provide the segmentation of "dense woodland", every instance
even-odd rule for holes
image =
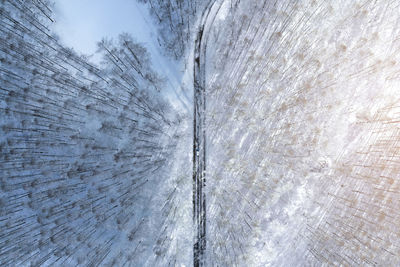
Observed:
[[[175,196],[176,188],[166,184],[170,173],[170,156],[174,151],[180,132],[181,117],[173,112],[172,106],[163,98],[164,79],[152,70],[152,63],[146,48],[136,42],[127,34],[121,34],[118,40],[105,39],[98,43],[98,49],[104,58],[101,66],[92,65],[86,58],[59,44],[58,39],[50,30],[50,25],[55,21],[52,10],[53,4],[48,0],[10,1],[1,0],[0,8],[0,179],[0,266],[15,265],[55,265],[66,266],[79,264],[93,266],[107,263],[111,266],[161,261],[168,246],[167,229],[173,228],[172,206],[167,203]],[[159,217],[158,221],[153,221],[152,217]]]
[[[171,61],[186,67],[181,84],[194,90],[193,111],[179,112],[166,93],[169,80],[155,71],[158,66],[147,49],[128,34],[122,33],[115,39],[104,38],[98,42],[98,52],[103,58],[98,65],[91,63],[89,59],[64,46],[50,28],[55,21],[54,4],[49,0],[0,0],[0,266],[193,266],[318,266],[400,266],[400,179],[399,140],[400,28],[399,1],[229,0],[204,1],[162,0],[137,0],[147,7],[158,30],[158,44]],[[206,245],[196,246],[196,226],[203,226],[199,239]],[[202,251],[196,259],[196,247]]]
[[[303,1],[280,0],[267,1],[247,0],[231,6],[231,1],[224,1],[221,11],[209,33],[207,85],[207,124],[208,146],[207,185],[208,189],[207,222],[208,257],[210,266],[400,266],[400,212],[399,110],[400,58],[399,1]]]
[[[139,0],[139,2],[145,3],[149,9],[152,16],[159,29],[159,36],[158,37],[159,43],[164,49],[166,54],[175,59],[180,59],[184,56],[191,44],[193,31],[195,31],[196,21],[209,1],[193,0],[194,1],[174,0],[165,1],[161,0]]]

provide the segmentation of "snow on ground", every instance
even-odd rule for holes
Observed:
[[[156,264],[182,264],[186,266],[191,266],[192,250],[192,193],[191,170],[192,132],[191,118],[192,106],[192,81],[190,75],[185,67],[185,59],[179,62],[168,57],[159,43],[157,33],[157,27],[145,6],[135,1],[66,1],[56,1],[55,6],[57,21],[54,26],[54,30],[60,37],[60,41],[65,45],[74,48],[77,52],[89,55],[93,62],[101,66],[101,60],[96,52],[97,48],[95,44],[104,37],[116,39],[119,33],[126,32],[132,34],[137,41],[144,45],[151,57],[152,68],[166,80],[162,92],[173,106],[175,111],[181,118],[180,129],[172,128],[168,130],[168,134],[178,140],[178,144],[169,159],[165,175],[166,180],[152,186],[152,191],[148,193],[155,196],[150,205],[146,214],[153,214],[147,218],[154,220],[151,224],[154,228],[167,227],[162,234],[169,236],[167,242],[163,243],[164,248],[149,247],[159,253],[142,255],[143,263],[149,266]],[[144,240],[145,246],[152,246],[151,242],[158,238],[149,233],[147,237],[143,236],[138,239]],[[169,213],[167,219],[163,221],[166,209]],[[162,201],[171,198],[167,204],[161,205]],[[150,232],[154,230],[149,227],[146,231]],[[119,247],[123,247],[127,244],[121,243]],[[167,261],[171,259],[171,262],[162,262],[162,260]],[[162,207],[164,213],[159,212]]]
[[[295,1],[221,0],[216,17],[206,25],[207,139],[207,258],[209,266],[353,266],[384,265],[395,266],[400,264],[399,201],[400,181],[399,128],[400,40],[398,6],[396,2],[361,1]],[[0,258],[2,263],[51,264],[106,263],[112,265],[134,264],[140,266],[191,266],[193,258],[192,197],[192,124],[191,119],[193,47],[180,63],[166,58],[158,44],[155,27],[146,9],[135,2],[112,2],[113,8],[130,5],[132,17],[124,17],[133,24],[127,25],[116,19],[114,23],[128,27],[123,31],[140,30],[134,35],[149,49],[155,70],[167,78],[166,95],[175,106],[174,126],[157,125],[165,133],[144,141],[156,144],[151,164],[144,165],[134,157],[136,152],[147,153],[145,145],[135,139],[143,137],[125,120],[147,110],[130,110],[133,101],[122,87],[107,86],[102,79],[91,84],[86,78],[97,79],[96,72],[86,71],[87,65],[61,50],[51,51],[41,39],[56,47],[56,43],[35,30],[28,15],[21,20],[32,31],[22,39],[18,35],[23,30],[2,13],[1,20],[11,24],[0,28],[13,37],[2,41],[2,61],[8,69],[0,74],[2,86],[1,108],[5,111],[2,117],[1,208],[2,244],[6,244]],[[55,27],[65,45],[87,54],[94,53],[93,48],[75,46],[100,37],[75,35],[70,30],[97,27],[95,13],[76,8],[89,2],[64,1],[56,3],[58,22]],[[30,9],[16,10],[10,1],[6,3],[12,15],[33,10],[39,14],[44,13],[29,2]],[[105,8],[110,2],[96,1],[96,7],[116,15],[128,13]],[[146,130],[155,125],[148,116],[137,124]],[[78,13],[71,17],[58,5],[67,5]],[[142,170],[154,173],[131,178]],[[160,157],[166,165],[154,165]],[[20,54],[19,46],[25,49],[26,55]],[[84,69],[78,76],[75,67]]]
[[[51,27],[60,38],[60,42],[65,46],[74,48],[75,51],[89,56],[92,62],[97,64],[101,64],[101,56],[96,52],[97,48],[97,44],[102,38],[117,39],[119,34],[126,32],[132,35],[138,42],[143,44],[151,55],[154,69],[166,79],[164,91],[171,103],[182,112],[186,112],[191,109],[190,100],[186,89],[181,87],[181,82],[184,69],[183,63],[173,60],[165,55],[164,48],[160,46],[157,35],[157,27],[145,6],[135,1],[128,1],[124,0],[110,1],[105,0],[97,1],[61,0],[55,2],[54,10],[55,10],[56,22]]]
[[[187,248],[192,241],[191,230],[191,139],[188,115],[181,109],[168,108],[165,97],[156,90],[151,74],[155,64],[149,65],[141,48],[132,42],[114,52],[113,56],[118,58],[118,64],[105,63],[97,68],[76,54],[61,46],[48,28],[52,20],[51,5],[47,6],[47,1],[8,2],[0,3],[1,36],[0,101],[1,112],[0,143],[1,156],[0,167],[0,264],[23,266],[74,266],[79,265],[140,266],[191,265],[191,250]],[[127,52],[136,48],[137,55]]]
[[[400,246],[398,228],[399,215],[397,211],[400,180],[397,141],[399,137],[397,111],[399,76],[398,2],[350,1],[227,1],[231,5],[227,16],[224,8],[210,35],[207,61],[214,66],[208,66],[207,81],[208,188],[208,252],[210,265],[229,266],[297,266],[334,265],[397,265],[400,261]]]

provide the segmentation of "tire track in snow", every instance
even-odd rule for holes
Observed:
[[[194,125],[193,156],[193,212],[194,234],[194,244],[193,248],[194,264],[195,267],[206,265],[206,197],[205,193],[206,179],[206,131],[205,124],[206,94],[205,90],[206,84],[205,69],[206,53],[206,49],[208,37],[208,30],[212,25],[222,5],[223,1],[215,1],[209,3],[205,9],[202,15],[195,42],[194,55],[193,75],[194,79],[194,113],[193,117]]]

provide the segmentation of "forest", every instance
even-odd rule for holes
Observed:
[[[134,0],[148,12],[148,23],[156,30],[155,43],[140,42],[131,32],[120,32],[117,37],[106,36],[96,42],[99,62],[67,45],[54,29],[60,15],[56,0],[0,0],[0,266],[334,266],[396,266],[400,265],[399,198],[400,187],[399,118],[400,51],[399,1],[241,0]],[[180,70],[178,77],[169,77],[159,58],[154,55],[151,45]]]

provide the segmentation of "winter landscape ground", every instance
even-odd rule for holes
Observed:
[[[142,14],[142,18],[132,18],[141,31],[117,30],[117,35],[95,40],[97,51],[90,56],[69,44],[68,31],[60,23],[63,9],[57,0],[0,0],[0,266],[400,266],[400,93],[400,1],[346,0],[333,1],[311,0],[167,0],[138,0],[128,5],[134,14]]]

